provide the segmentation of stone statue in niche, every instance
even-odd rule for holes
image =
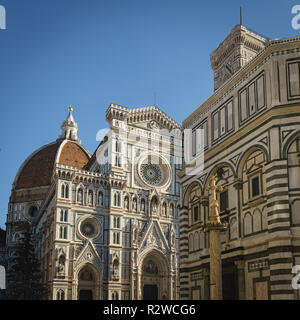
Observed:
[[[133,211],[137,211],[137,200],[135,197],[133,200]]]
[[[152,201],[152,212],[154,215],[157,211],[157,201],[158,200],[154,199]]]
[[[79,189],[77,198],[78,202],[82,203],[83,198],[83,194],[81,189]]]
[[[66,260],[64,252],[61,250],[60,250],[61,252],[58,259],[58,268],[57,266],[58,274],[60,275],[64,275],[65,271],[65,260]]]
[[[129,202],[128,197],[125,197],[124,204],[126,210],[130,209],[129,208]]]
[[[113,263],[113,279],[116,280],[119,278],[119,263],[117,259],[115,259]]]
[[[89,200],[88,200],[90,205],[94,204],[93,203],[93,196],[92,192],[89,192]]]
[[[145,201],[146,200],[142,199],[141,204],[141,211],[144,212],[145,212]]]

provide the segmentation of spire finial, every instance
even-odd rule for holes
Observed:
[[[68,111],[69,109],[69,113],[72,113],[73,111],[72,105],[70,103],[69,107]]]
[[[240,6],[240,25],[242,25],[242,6]]]

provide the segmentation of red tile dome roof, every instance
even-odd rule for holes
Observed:
[[[80,145],[74,141],[64,140],[59,140],[42,147],[29,156],[25,161],[19,170],[14,183],[15,185],[15,189],[31,188],[50,185],[54,166],[57,163],[75,167],[81,169],[86,165],[90,158],[90,154]]]

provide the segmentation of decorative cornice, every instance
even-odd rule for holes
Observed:
[[[120,106],[115,104],[111,104],[106,112],[106,119],[110,122],[114,118],[118,119],[122,121],[127,121],[128,125],[129,124],[148,121],[155,120],[159,122],[170,129],[180,129],[180,125],[159,108],[156,106],[143,107],[143,108],[128,109],[127,107]]]
[[[298,48],[300,48],[300,36],[276,40],[271,40],[266,48],[262,51],[242,68],[238,71],[231,77],[221,86],[201,105],[188,117],[183,121],[182,128],[187,128],[192,127],[194,123],[198,122],[201,114],[203,114],[222,100],[226,96],[228,96],[230,91],[231,91],[243,82],[247,77],[258,69],[262,65],[274,55],[278,52],[284,52]]]

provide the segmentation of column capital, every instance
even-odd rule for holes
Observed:
[[[235,261],[234,263],[238,270],[239,269],[244,269],[245,267],[245,261]]]
[[[207,207],[209,206],[209,198],[207,196],[203,196],[202,198],[201,196],[200,203],[201,205]]]
[[[233,185],[236,190],[241,190],[243,186],[243,182],[242,179],[236,178],[234,181]]]

